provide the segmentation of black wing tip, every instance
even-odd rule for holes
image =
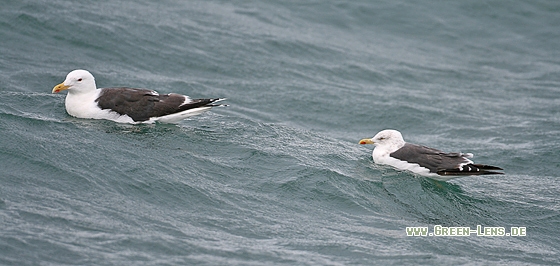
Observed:
[[[505,173],[500,172],[488,171],[468,172],[456,171],[438,171],[437,174],[441,176],[463,176],[482,175],[502,175]]]
[[[206,106],[221,106],[225,104],[218,104],[214,105],[214,104],[222,101],[227,100],[227,98],[201,98],[199,99],[193,99],[191,103],[200,103],[205,105]]]
[[[473,166],[474,166],[481,170],[503,170],[502,168],[494,166],[489,165],[473,164]]]
[[[438,171],[437,170],[437,174],[443,176],[458,176],[479,175],[499,175],[505,173],[499,172],[494,171],[497,170],[503,170],[502,168],[494,166],[489,165],[473,164],[467,164],[469,165],[463,166],[463,170],[459,169],[446,169]]]
[[[184,104],[180,105],[181,109],[178,111],[182,111],[195,108],[210,107],[214,107],[229,106],[226,104],[217,104],[215,103],[228,99],[226,98],[201,98],[199,99],[192,99],[191,102]]]
[[[215,104],[215,103],[223,101],[228,99],[226,98],[211,98],[213,99],[208,99],[209,103],[204,106],[215,107],[223,107],[230,106],[227,104]]]

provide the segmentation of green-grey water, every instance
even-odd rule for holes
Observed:
[[[552,265],[560,263],[559,147],[560,143],[560,4],[556,1],[291,1],[65,1],[6,0],[0,11],[0,265],[414,265]],[[194,97],[226,97],[229,107],[219,108],[176,124],[131,125],[70,117],[64,110],[64,95],[50,94],[52,87],[63,81],[67,73],[78,68],[90,70],[100,87],[131,86],[185,94]],[[408,141],[445,150],[475,153],[474,162],[502,166],[506,175],[465,177],[447,182],[439,182],[373,164],[370,147],[359,146],[356,142],[386,128],[399,129]],[[406,236],[406,227],[428,227],[431,231],[436,224],[448,227],[526,227],[526,236]]]

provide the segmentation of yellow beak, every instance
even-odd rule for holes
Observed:
[[[370,139],[363,139],[359,141],[359,144],[374,144],[374,142]]]
[[[66,90],[71,86],[64,85],[64,83],[61,83],[57,85],[53,88],[52,93],[59,93],[61,91]]]

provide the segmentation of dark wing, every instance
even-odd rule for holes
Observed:
[[[212,103],[221,99],[193,99],[189,102],[185,104],[186,96],[172,93],[171,94],[159,95],[154,91],[145,89],[129,88],[122,87],[120,88],[103,88],[101,93],[96,101],[101,109],[109,109],[121,115],[127,115],[132,118],[135,122],[139,122],[146,121],[153,117],[159,117],[176,113],[191,109],[202,107],[213,107]]]
[[[415,163],[421,166],[429,169],[431,173],[436,173],[440,175],[470,175],[493,174],[501,174],[501,173],[489,171],[487,170],[503,170],[501,168],[486,165],[474,164],[461,153],[446,153],[436,149],[414,144],[406,143],[402,148],[390,154],[391,157],[411,163]]]

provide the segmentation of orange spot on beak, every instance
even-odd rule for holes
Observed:
[[[66,90],[70,87],[66,85],[63,84],[65,83],[62,83],[57,85],[53,88],[52,93],[59,93],[61,91]]]
[[[374,142],[370,139],[363,139],[359,141],[359,144],[374,144]]]

